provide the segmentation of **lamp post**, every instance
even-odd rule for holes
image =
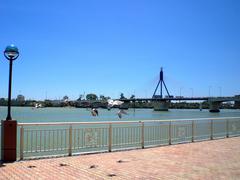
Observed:
[[[211,94],[211,86],[209,86],[209,98]]]
[[[191,97],[193,97],[193,88],[190,88],[191,92]]]
[[[2,120],[1,125],[2,125],[1,128],[2,128],[1,135],[2,140],[1,147],[2,151],[1,156],[2,154],[1,160],[4,162],[9,162],[16,161],[17,157],[16,155],[17,153],[17,147],[16,149],[17,143],[17,122],[16,120],[12,120],[11,113],[11,94],[12,74],[12,67],[13,61],[17,59],[19,55],[19,52],[17,47],[13,45],[9,45],[11,46],[7,46],[4,52],[4,56],[8,59],[10,63],[9,66],[9,80],[8,99],[8,110],[6,120]]]
[[[183,98],[182,97],[182,91],[183,87],[180,87],[180,94],[179,98]],[[180,99],[179,100],[180,103]]]
[[[180,98],[182,96],[182,92],[183,88],[182,86],[180,89]]]
[[[4,56],[10,61],[9,66],[9,80],[8,97],[8,111],[6,120],[9,121],[7,120],[12,120],[11,113],[11,90],[12,86],[11,88],[12,80],[12,67],[13,61],[17,59],[19,55],[19,52],[17,47],[13,45],[8,45],[10,46],[7,46],[4,52]]]
[[[222,87],[221,86],[217,87],[219,88],[220,96],[221,98],[222,94]]]

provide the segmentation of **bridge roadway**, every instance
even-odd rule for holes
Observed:
[[[220,112],[220,109],[219,111],[222,102],[233,101],[235,101],[235,106],[236,108],[240,108],[240,96],[226,97],[181,97],[175,96],[177,97],[167,97],[163,98],[159,97],[155,98],[141,98],[123,99],[117,99],[124,102],[120,107],[124,109],[128,109],[129,105],[130,102],[143,101],[152,101],[154,107],[153,107],[155,111],[168,111],[169,107],[170,101],[184,101],[197,100],[208,101],[209,105],[209,111],[212,112]],[[201,103],[200,105],[200,110],[201,108]]]
[[[234,97],[173,97],[157,98],[140,98],[124,99],[116,99],[118,100],[126,102],[135,101],[171,101],[188,100],[200,100],[220,102],[233,101],[240,101],[240,97],[232,96]]]

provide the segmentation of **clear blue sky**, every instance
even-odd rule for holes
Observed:
[[[2,53],[8,44],[12,43],[18,46],[21,54],[13,66],[13,97],[20,93],[31,99],[44,99],[46,96],[51,99],[60,98],[67,94],[72,100],[78,98],[79,94],[95,93],[118,98],[121,91],[127,96],[135,93],[137,97],[151,97],[157,84],[160,67],[164,68],[165,82],[171,94],[180,95],[189,96],[205,96],[212,95],[217,96],[222,95],[227,96],[240,94],[240,0],[203,0],[199,1],[189,0],[171,0],[167,1],[159,0],[76,0],[41,0],[37,1],[31,0],[0,0],[0,17],[1,21],[0,36],[0,48]],[[0,59],[0,97],[7,97],[8,77],[8,63],[1,52]]]

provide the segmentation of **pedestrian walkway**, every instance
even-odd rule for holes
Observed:
[[[102,179],[173,179],[240,179],[240,137],[236,137],[234,138],[230,138],[208,141],[174,145],[168,146],[144,149],[99,154],[83,155],[68,157],[35,160],[23,161],[0,165],[0,180],[13,179],[49,179]]]

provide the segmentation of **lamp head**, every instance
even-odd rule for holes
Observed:
[[[18,58],[19,54],[18,48],[14,45],[12,43],[11,45],[7,46],[4,52],[4,56],[9,60],[14,60]]]

